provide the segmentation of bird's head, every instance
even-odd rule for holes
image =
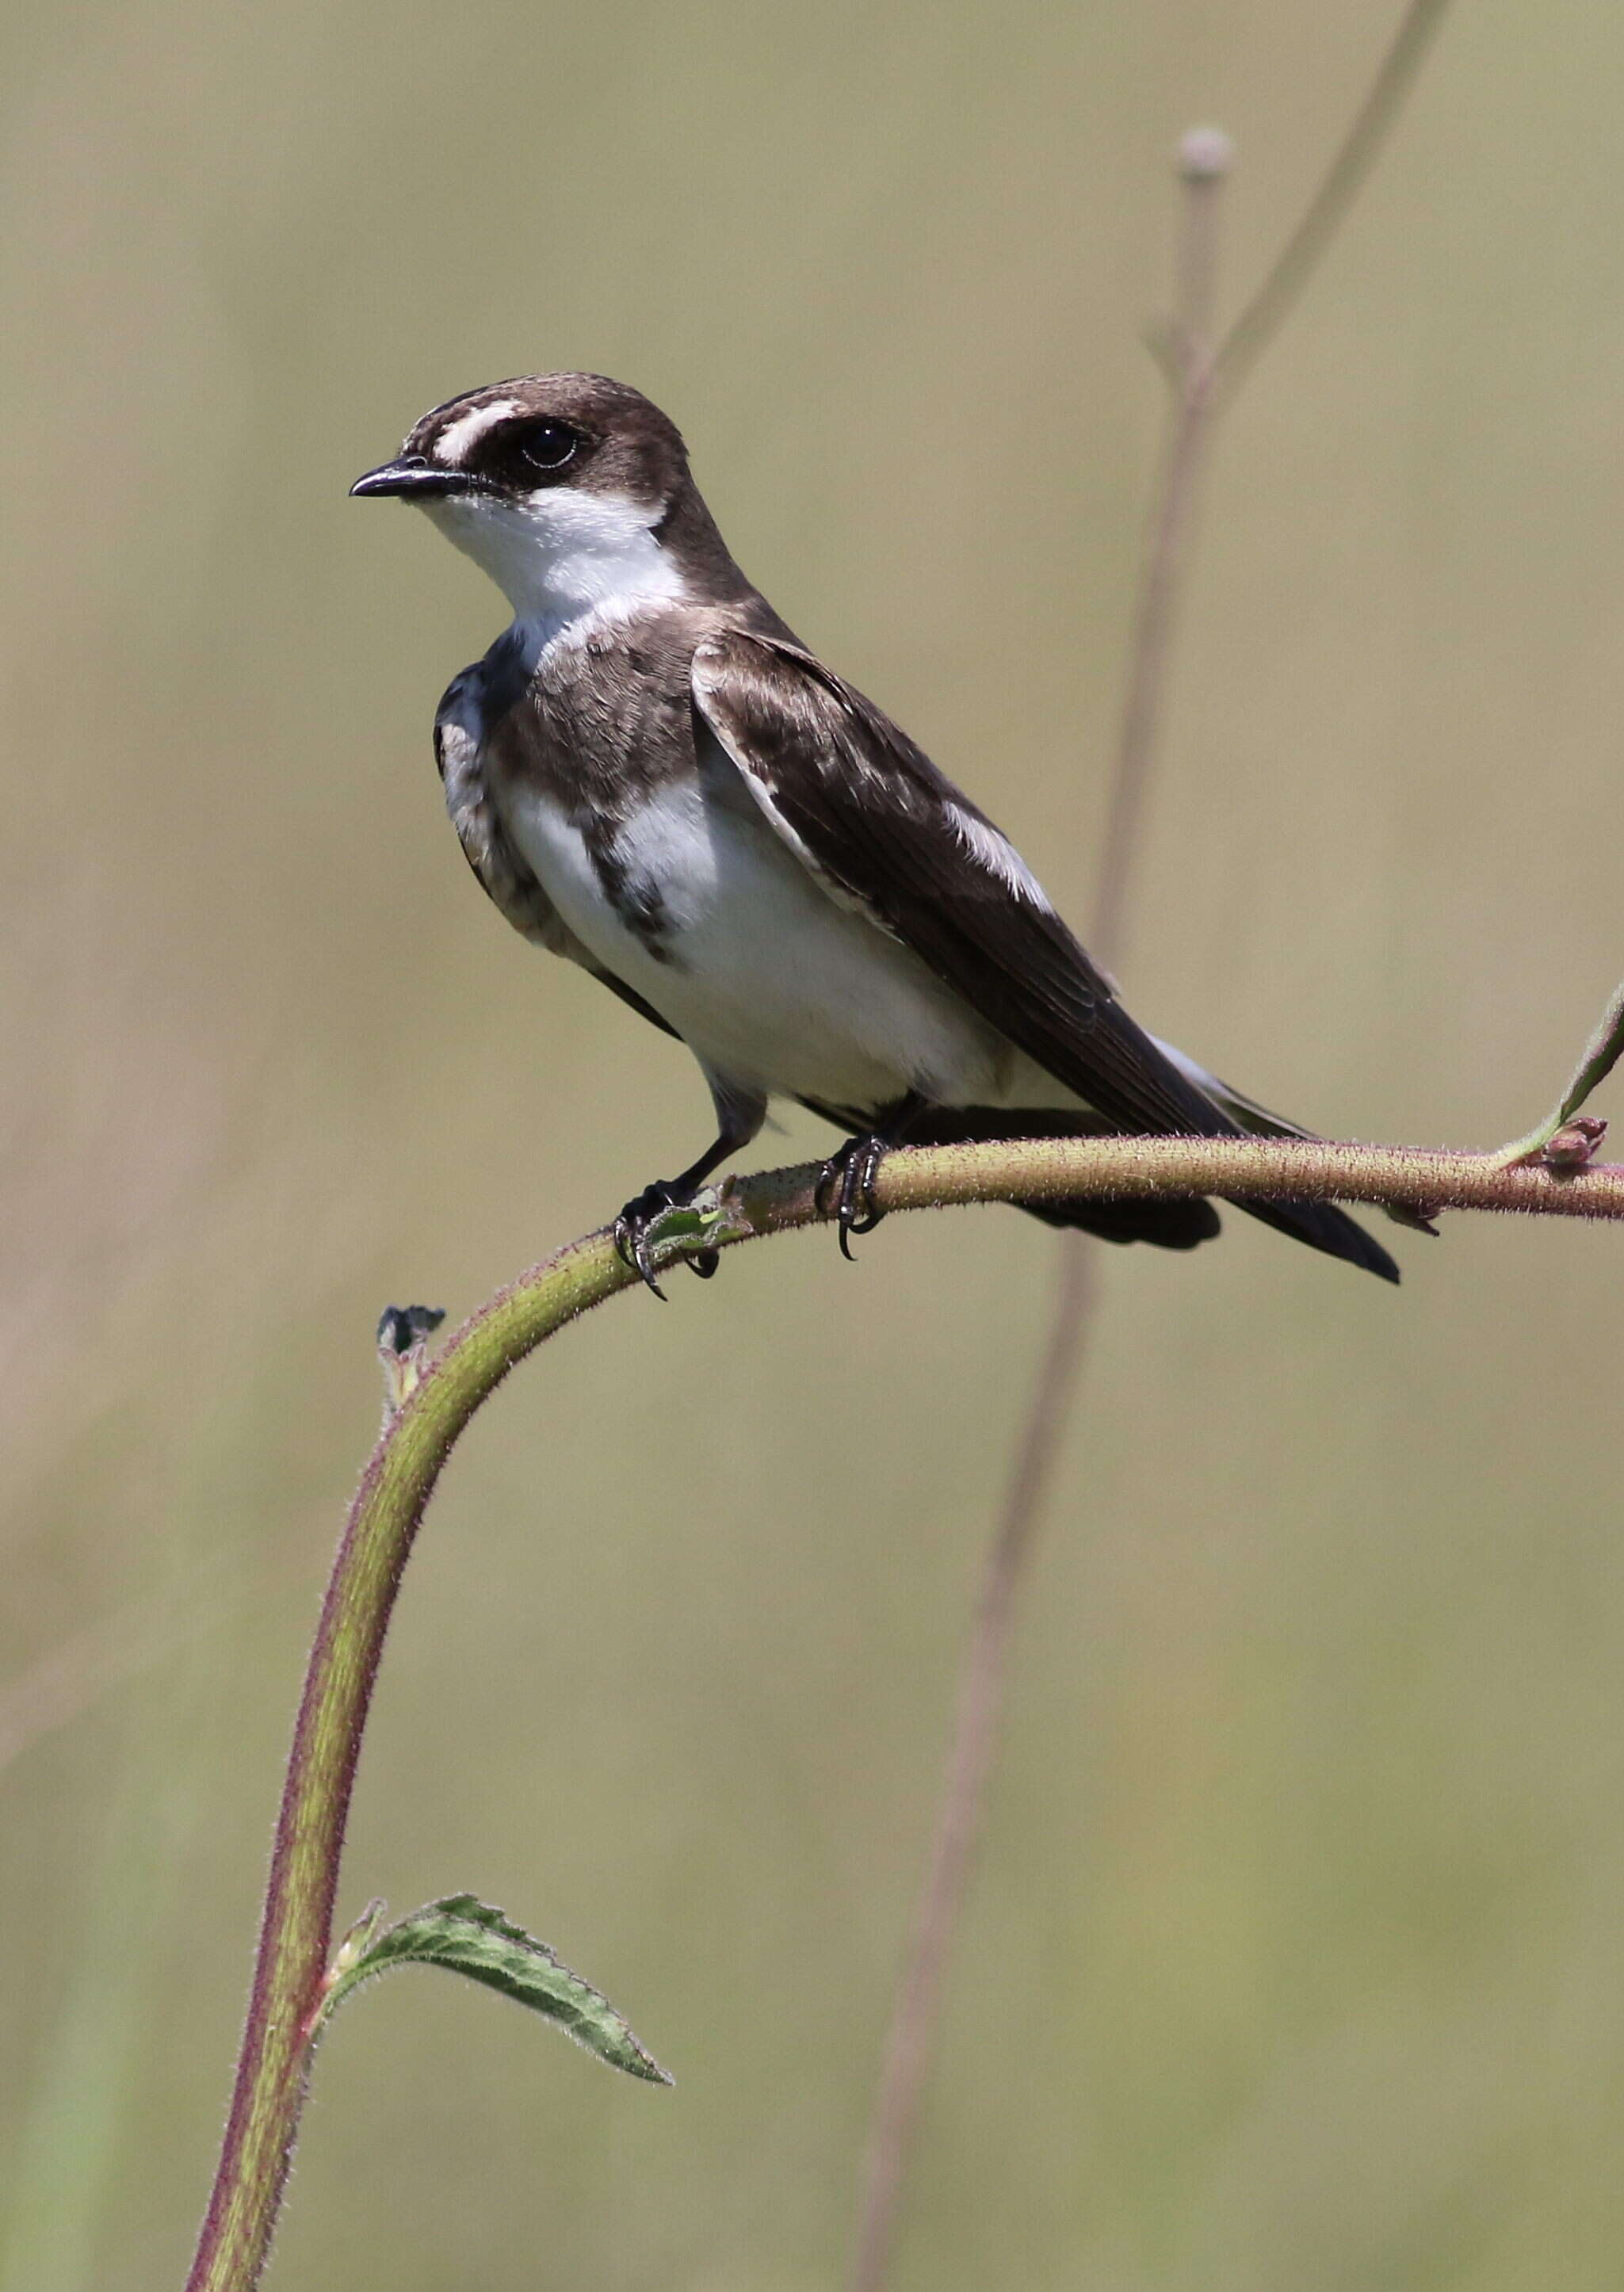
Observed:
[[[693,486],[683,438],[670,420],[636,390],[599,375],[563,373],[518,378],[467,392],[434,408],[413,427],[398,457],[363,475],[350,489],[355,496],[400,498],[424,509],[442,531],[498,583],[521,617],[566,621],[597,607],[690,593],[696,547],[731,566]]]

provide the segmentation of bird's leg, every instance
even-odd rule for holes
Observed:
[[[820,1212],[834,1207],[841,1253],[850,1262],[854,1262],[849,1239],[874,1231],[885,1215],[873,1203],[873,1182],[885,1154],[902,1140],[909,1125],[925,1110],[927,1102],[917,1093],[912,1092],[878,1112],[873,1130],[850,1139],[824,1163],[814,1196]]]
[[[666,1301],[649,1255],[650,1231],[666,1211],[688,1204],[700,1185],[728,1157],[750,1142],[760,1128],[766,1110],[763,1096],[731,1088],[709,1077],[719,1126],[717,1137],[705,1153],[671,1181],[655,1181],[623,1207],[613,1225],[616,1247],[624,1263],[637,1273],[656,1296]],[[719,1259],[715,1249],[694,1251],[686,1261],[699,1278],[708,1279],[715,1272]]]

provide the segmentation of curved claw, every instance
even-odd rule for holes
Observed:
[[[835,1208],[840,1252],[849,1263],[855,1262],[850,1239],[871,1232],[882,1221],[884,1215],[873,1200],[873,1182],[891,1142],[875,1133],[850,1140],[823,1165],[814,1196],[820,1211],[827,1211],[829,1191],[836,1187]]]
[[[627,1268],[635,1272],[652,1294],[662,1302],[669,1302],[659,1284],[647,1253],[646,1228],[642,1222],[629,1220],[623,1215],[616,1221],[614,1239],[618,1253]]]
[[[661,1214],[675,1204],[676,1198],[670,1187],[657,1181],[624,1206],[614,1223],[614,1239],[617,1252],[628,1269],[635,1272],[653,1295],[663,1303],[669,1302],[658,1279],[649,1252],[650,1230]]]

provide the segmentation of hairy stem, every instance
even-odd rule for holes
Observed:
[[[350,1509],[311,1654],[286,1777],[247,2017],[220,2165],[188,2284],[190,2292],[251,2292],[264,2266],[303,2102],[316,2020],[329,1957],[341,1848],[372,1687],[406,1562],[439,1473],[466,1424],[513,1366],[568,1322],[634,1283],[605,1231],[570,1245],[499,1293],[455,1335],[384,1430]],[[1065,1196],[1189,1194],[1352,1200],[1624,1220],[1624,1166],[1591,1167],[1565,1177],[1539,1167],[1504,1167],[1494,1156],[1272,1140],[1103,1139],[902,1150],[886,1158],[874,1184],[876,1205],[885,1211]],[[723,1225],[703,1237],[707,1247],[727,1247],[824,1221],[815,1198],[818,1168],[811,1165],[756,1174],[729,1188]]]

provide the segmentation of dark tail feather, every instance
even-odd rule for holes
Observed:
[[[1354,1220],[1329,1204],[1248,1202],[1235,1204],[1265,1224],[1327,1254],[1339,1257],[1395,1284],[1402,1279],[1396,1263]],[[1276,1114],[1204,1069],[1172,1045],[1159,1042],[1157,1046],[1237,1134],[1314,1141],[1321,1134]],[[1430,1233],[1436,1231],[1426,1219],[1410,1212],[1389,1213],[1397,1222]]]
[[[1053,1228],[1081,1231],[1114,1243],[1145,1242],[1168,1249],[1187,1250],[1219,1235],[1222,1221],[1211,1202],[1199,1198],[1116,1200],[1102,1198],[1076,1198],[1070,1199],[1019,1202],[1012,1205]]]
[[[1088,1197],[1016,1203],[1013,1206],[1053,1227],[1085,1231],[1117,1244],[1140,1241],[1171,1249],[1188,1250],[1219,1234],[1222,1224],[1215,1205],[1206,1198],[1116,1198]],[[1030,1138],[1105,1134],[1109,1126],[1091,1126],[1087,1114],[1063,1110],[1016,1110],[928,1107],[907,1126],[906,1143],[925,1145],[1011,1141]],[[1396,1284],[1402,1277],[1395,1261],[1353,1218],[1329,1203],[1238,1202],[1233,1206],[1292,1239]],[[853,1132],[862,1127],[862,1117],[807,1102],[812,1111]]]
[[[1143,1242],[1174,1250],[1189,1250],[1220,1233],[1222,1221],[1211,1202],[1201,1198],[1119,1198],[1081,1197],[1019,1202],[1010,1205],[1054,1228],[1084,1231],[1113,1243]],[[985,1108],[940,1108],[926,1109],[908,1125],[906,1143],[923,1145],[964,1143],[1089,1134],[1087,1116],[1057,1110],[1006,1110]]]
[[[1086,1231],[1112,1242],[1146,1241],[1168,1249],[1188,1249],[1219,1234],[1222,1223],[1216,1205],[1205,1198],[1118,1199],[1087,1198],[1067,1200],[1020,1203],[1015,1206],[1052,1226]],[[1396,1285],[1402,1278],[1396,1263],[1356,1221],[1329,1203],[1246,1202],[1232,1205],[1293,1239],[1353,1264]],[[1035,1134],[1022,1128],[1007,1134],[1014,1137]]]
[[[1238,1201],[1233,1206],[1277,1231],[1312,1247],[1369,1271],[1392,1283],[1399,1284],[1402,1276],[1396,1262],[1356,1221],[1334,1206],[1323,1203]]]

